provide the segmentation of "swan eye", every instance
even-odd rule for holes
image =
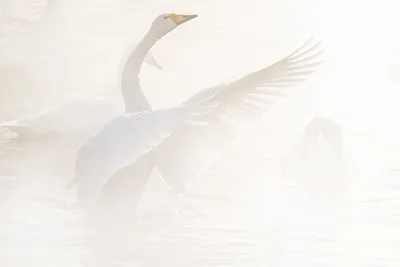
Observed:
[[[170,17],[166,16],[165,15],[164,19],[168,19]]]

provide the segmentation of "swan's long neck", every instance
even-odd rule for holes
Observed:
[[[122,71],[121,82],[121,89],[125,104],[125,112],[131,113],[132,112],[138,112],[147,110],[151,110],[150,104],[143,92],[140,85],[139,73],[145,57],[147,53],[160,37],[154,32],[150,30],[136,47],[127,60]]]

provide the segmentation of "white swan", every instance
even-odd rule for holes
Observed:
[[[291,146],[287,154],[283,159],[282,173],[284,178],[290,183],[294,183],[298,187],[306,187],[315,193],[319,191],[326,194],[325,190],[334,191],[340,190],[341,178],[346,172],[346,166],[343,157],[343,139],[340,126],[328,118],[320,117],[316,117],[308,124],[302,137]]]
[[[49,137],[54,136],[61,136],[85,138],[101,129],[107,121],[108,121],[124,112],[124,108],[113,102],[109,97],[87,96],[83,96],[78,99],[70,101],[56,109],[25,117],[21,119],[17,120],[8,121],[0,123],[0,127],[6,128],[18,134],[19,140],[26,139],[35,139],[41,136]],[[129,58],[128,53],[132,53],[132,49],[128,49],[124,55],[122,61],[124,68],[122,72],[131,69],[131,65],[136,63],[128,60]],[[144,58],[144,62],[155,67],[162,70],[162,68],[149,51]],[[121,83],[121,91],[128,91]]]
[[[293,86],[307,79],[321,62],[319,57],[322,53],[318,44],[310,46],[310,42],[307,43],[283,59],[273,64],[230,83],[209,88],[195,95],[177,107],[152,111],[126,114],[110,121],[104,128],[91,138],[78,150],[75,169],[76,175],[69,185],[78,184],[77,195],[80,204],[85,208],[91,208],[97,204],[101,207],[108,207],[115,211],[133,211],[151,172],[155,166],[164,174],[164,179],[171,184],[178,183],[177,187],[184,187],[184,178],[196,177],[205,169],[231,139],[235,130],[230,120],[241,122],[261,116],[268,110],[268,106],[273,103],[276,98],[285,94],[284,88]],[[162,14],[155,19],[149,31],[139,46],[143,46],[135,56],[142,57],[144,48],[149,49],[160,38],[181,24],[195,17],[195,15]]]

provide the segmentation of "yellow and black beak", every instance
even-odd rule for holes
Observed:
[[[197,17],[197,15],[186,15],[171,13],[173,14],[168,15],[168,16],[172,21],[178,25],[182,24],[188,21]]]

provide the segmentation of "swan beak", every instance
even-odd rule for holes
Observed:
[[[184,23],[188,21],[197,17],[199,15],[192,14],[194,15],[187,15],[177,14],[173,13],[168,16],[175,24],[179,25]]]

